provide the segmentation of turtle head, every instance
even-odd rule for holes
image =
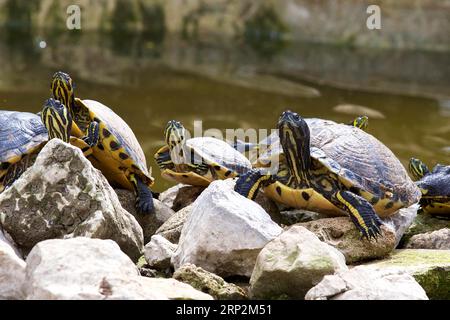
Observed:
[[[411,158],[409,162],[409,170],[410,172],[416,180],[420,180],[426,175],[430,172],[429,169],[425,163],[420,160],[415,158]]]
[[[353,126],[358,128],[362,130],[366,130],[368,126],[369,122],[369,118],[366,116],[360,116],[356,118],[355,118],[352,123]]]
[[[70,113],[64,104],[57,100],[51,98],[45,101],[41,114],[41,119],[48,131],[49,139],[57,138],[69,143],[70,137],[72,126],[72,118]]]
[[[183,125],[179,122],[175,120],[170,120],[165,129],[165,139],[166,143],[170,150],[171,159],[173,163],[178,164],[185,164],[187,155],[184,148],[186,139],[186,130]]]
[[[292,175],[299,181],[304,181],[310,168],[311,159],[310,158],[310,130],[305,120],[296,113],[288,110],[282,113],[279,119],[278,124],[279,136],[282,147]]]
[[[184,142],[186,134],[186,130],[182,124],[178,121],[174,120],[170,120],[167,125],[165,129],[165,140],[170,149],[172,149],[179,145],[180,145]]]
[[[69,74],[65,73],[60,70],[53,75],[51,83],[51,89],[54,99],[58,100],[64,105],[68,108],[72,108],[74,101],[74,88],[73,81]]]

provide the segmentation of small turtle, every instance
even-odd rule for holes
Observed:
[[[308,122],[294,112],[286,111],[280,116],[278,124],[278,134],[283,152],[280,156],[279,166],[275,172],[257,168],[241,176],[236,183],[235,190],[243,196],[253,199],[261,186],[268,197],[291,207],[301,208],[329,213],[347,213],[365,238],[377,237],[381,232],[381,217],[389,216],[400,208],[411,205],[420,199],[420,191],[410,178],[401,163],[389,149],[374,137],[355,127],[319,119],[313,119]]]
[[[120,187],[135,191],[137,195],[136,206],[137,210],[142,213],[149,213],[154,211],[153,197],[150,187],[155,183],[148,170],[144,153],[138,141],[130,127],[115,113],[108,107],[96,101],[90,100],[82,100],[75,98],[73,82],[70,76],[63,72],[56,72],[52,78],[51,89],[54,98],[60,100],[68,109],[74,123],[72,130],[72,135],[78,138],[84,137],[92,131],[99,131],[98,141],[92,147],[92,153],[88,158],[96,168],[100,170],[114,187]],[[48,131],[60,131],[56,127]]]
[[[94,131],[94,136],[84,137],[84,141],[71,136],[71,132],[72,122],[71,117],[66,108],[57,101],[49,99],[44,103],[43,110],[52,113],[53,119],[50,125],[59,129],[49,138],[47,129],[40,117],[36,114],[23,112],[0,110],[0,192],[13,183],[34,161],[37,155],[49,139],[54,137],[73,144],[85,148],[85,157],[90,155],[89,143],[96,140]]]
[[[160,148],[155,155],[155,159],[162,172],[161,173],[162,177],[168,180],[176,182],[198,186],[207,186],[212,180],[232,178],[244,173],[252,168],[250,161],[229,144],[221,140],[215,138],[209,137],[186,138],[186,130],[180,122],[171,119],[168,123],[165,129],[165,137],[166,145]]]
[[[420,160],[415,158],[411,158],[409,164],[409,170],[417,181],[416,183],[422,193],[422,197],[420,201],[420,204],[423,211],[435,215],[450,215],[450,166],[438,164],[430,171],[428,167]]]

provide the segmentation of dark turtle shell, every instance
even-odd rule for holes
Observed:
[[[13,159],[19,158],[23,155],[31,152],[44,142],[48,140],[48,136],[47,131],[39,116],[35,114],[26,112],[6,111],[1,110],[0,113],[0,163],[5,163],[13,161]]]

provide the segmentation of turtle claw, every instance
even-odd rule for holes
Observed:
[[[149,214],[154,212],[154,208],[153,197],[146,197],[143,199],[139,197],[136,200],[136,208],[139,213],[145,214]]]

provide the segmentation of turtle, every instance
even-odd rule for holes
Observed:
[[[252,143],[237,139],[231,142],[227,142],[231,145],[237,150],[242,153],[247,152],[254,152],[250,156],[251,160],[255,156],[257,161],[252,165],[259,166],[265,162],[270,162],[270,158],[272,154],[278,156],[282,151],[278,136],[278,132],[275,131],[270,135],[258,143]],[[367,116],[363,115],[357,117],[351,121],[348,125],[356,127],[362,130],[367,130],[369,123],[369,119]],[[305,118],[305,121],[309,122],[312,124],[321,122],[313,118]]]
[[[208,186],[213,180],[233,178],[252,169],[250,161],[242,154],[235,149],[228,143],[219,139],[211,137],[203,137],[187,138],[187,133],[185,127],[178,121],[172,120],[168,122],[164,132],[166,144],[157,151],[154,157],[161,170],[161,176],[166,179],[172,181],[197,186]]]
[[[283,151],[280,142],[277,130],[264,139],[256,146],[251,146],[242,142],[238,146],[239,150],[243,149],[246,151],[256,150],[256,161],[252,162],[254,167],[270,167],[272,159],[278,160],[280,155]],[[313,131],[312,138],[312,146],[314,146],[315,142],[320,140],[318,136],[314,134],[317,128],[320,131],[325,120],[321,119],[315,118],[304,118],[309,127]],[[347,124],[365,131],[368,127],[369,119],[367,116],[363,115],[357,117]],[[326,120],[330,123],[338,124],[329,120]]]
[[[92,131],[98,131],[99,135],[96,143],[91,147],[92,151],[88,158],[94,166],[102,172],[113,187],[117,187],[135,191],[136,195],[136,210],[142,214],[154,212],[153,194],[151,188],[155,182],[148,169],[144,153],[135,135],[126,122],[111,109],[103,104],[94,100],[82,100],[75,97],[73,81],[69,74],[59,71],[53,75],[51,83],[51,91],[54,97],[67,107],[73,120],[72,135],[80,139],[86,136]]]
[[[430,171],[426,164],[420,160],[412,157],[409,162],[409,170],[416,180],[417,185],[421,191],[422,195],[420,202],[421,207],[424,212],[434,215],[450,215],[450,166],[446,165],[438,164]]]
[[[319,119],[311,119],[307,121],[295,112],[288,110],[281,114],[277,128],[283,153],[280,153],[279,165],[268,168],[256,168],[240,176],[235,185],[235,192],[253,200],[261,187],[269,198],[291,207],[307,209],[337,215],[348,214],[363,237],[370,239],[381,235],[382,218],[391,215],[399,209],[416,203],[420,198],[420,191],[410,178],[398,158],[382,143],[371,135],[356,127]]]
[[[65,142],[69,142],[85,149],[83,154],[88,157],[91,151],[90,144],[96,141],[95,131],[92,136],[86,136],[80,139],[71,136],[71,130],[72,122],[71,117],[67,110],[60,102],[53,99],[47,99],[43,106],[43,114],[51,112],[54,118],[50,126],[56,126],[60,129],[49,136],[48,131],[39,114],[24,112],[0,110],[0,192],[11,185],[34,161],[37,155],[47,142],[53,138],[58,138]]]

